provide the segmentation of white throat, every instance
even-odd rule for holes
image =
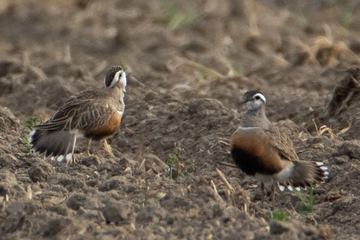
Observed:
[[[120,79],[119,80],[121,84],[123,87],[123,92],[126,92],[127,81],[127,77],[125,72],[124,71]]]

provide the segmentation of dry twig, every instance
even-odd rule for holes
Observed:
[[[219,195],[215,184],[214,184],[213,180],[210,180],[210,184],[211,184],[213,188],[215,193],[218,195]]]
[[[232,192],[234,190],[227,180],[224,174],[217,168],[216,169],[217,173],[218,173],[221,180],[225,185],[226,186],[228,190]]]
[[[184,64],[200,69],[204,70],[216,76],[217,77],[222,78],[226,77],[224,75],[214,70],[204,66],[191,60],[182,57],[178,57],[177,55],[176,60],[180,62],[180,64],[178,65]]]
[[[238,167],[234,164],[229,163],[225,162],[218,162],[219,164],[231,167],[236,168]]]

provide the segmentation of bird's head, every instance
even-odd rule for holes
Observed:
[[[246,103],[248,110],[256,111],[260,109],[263,105],[264,107],[266,103],[266,99],[265,97],[261,92],[257,91],[247,91],[244,96],[245,98],[244,103]]]
[[[127,79],[125,71],[121,66],[117,65],[110,68],[107,72],[104,79],[104,83],[105,87],[112,87],[116,86],[120,87],[123,91],[123,92],[127,91],[125,90],[127,83]]]

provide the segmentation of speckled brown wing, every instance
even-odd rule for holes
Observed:
[[[79,98],[75,98],[71,99],[57,112],[54,115],[51,119],[43,124],[35,128],[41,130],[70,131],[74,129],[85,130],[89,130],[96,129],[104,125],[113,115],[116,111],[115,107],[110,104],[104,99],[97,99],[94,102],[94,95],[90,98],[85,98],[83,95]]]
[[[277,149],[282,158],[291,161],[297,161],[299,160],[294,148],[293,143],[289,136],[281,131],[281,129],[277,126],[273,124],[271,124],[269,128],[264,130],[269,136],[270,137],[270,141],[273,147]]]

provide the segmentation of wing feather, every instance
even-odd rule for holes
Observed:
[[[98,128],[104,125],[111,117],[116,110],[112,105],[105,102],[101,100],[95,101],[90,100],[84,101],[84,100],[80,102],[78,101],[67,102],[59,111],[55,113],[53,117],[46,122],[40,125],[35,127],[35,129],[46,130],[66,131],[70,131],[75,129],[86,130],[90,130]]]
[[[294,148],[293,143],[289,136],[283,132],[281,130],[277,125],[271,124],[269,128],[264,130],[268,135],[270,137],[270,141],[273,147],[277,149],[282,158],[291,161],[295,161],[299,160]]]

